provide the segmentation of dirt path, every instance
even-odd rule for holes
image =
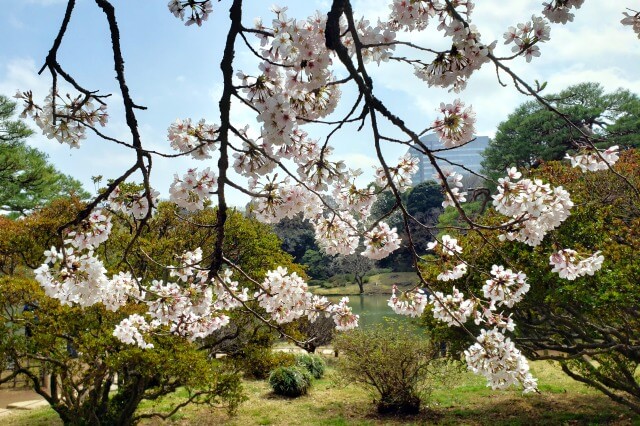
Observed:
[[[0,389],[0,409],[6,408],[8,404],[13,404],[11,403],[33,400],[42,400],[43,398],[35,392],[31,390],[22,388],[23,389]]]

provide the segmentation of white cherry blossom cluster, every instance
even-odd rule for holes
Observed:
[[[29,92],[17,92],[15,98],[22,100],[24,104],[24,108],[21,114],[22,118],[31,117],[42,131],[43,135],[50,139],[55,139],[62,144],[67,144],[72,148],[79,148],[82,140],[86,138],[86,127],[105,126],[108,120],[108,115],[106,111],[106,105],[102,104],[96,106],[88,96],[79,95],[74,97],[68,94],[64,97],[57,93],[51,93],[45,98],[42,106],[37,105],[33,99],[33,94]]]
[[[154,345],[146,342],[142,333],[147,333],[152,329],[156,328],[156,324],[152,325],[148,324],[145,318],[138,314],[133,314],[122,320],[115,328],[113,334],[119,340],[124,343],[129,344],[136,345],[143,349],[152,349]]]
[[[434,250],[434,252],[437,248],[441,255],[446,256],[455,256],[462,253],[462,247],[458,243],[457,239],[453,238],[449,235],[442,235],[440,245],[437,240],[427,244],[427,250]]]
[[[585,1],[583,0],[553,0],[549,3],[543,3],[544,8],[542,13],[552,22],[565,24],[568,22],[573,21],[574,15],[571,11],[572,8],[579,9]]]
[[[189,211],[195,211],[204,209],[204,201],[209,199],[215,189],[217,184],[217,180],[214,174],[207,168],[201,172],[197,172],[197,168],[193,168],[188,170],[181,180],[178,175],[174,175],[174,181],[169,190],[171,201],[180,207],[184,208]]]
[[[638,36],[640,39],[640,12],[633,11],[632,13],[622,12],[625,17],[621,21],[622,25],[631,26],[633,30]]]
[[[334,304],[329,307],[328,310],[333,316],[336,326],[336,330],[341,331],[347,331],[358,327],[359,315],[353,314],[351,307],[348,306],[349,298],[344,296],[337,304]]]
[[[437,280],[446,282],[447,281],[451,281],[456,280],[464,276],[467,272],[467,263],[459,263],[452,268],[438,274]]]
[[[552,272],[558,273],[560,278],[571,280],[587,275],[592,276],[597,271],[601,269],[604,258],[598,251],[587,257],[584,257],[574,250],[570,249],[564,249],[554,253],[550,257],[550,265],[553,266]]]
[[[191,119],[182,120],[178,119],[168,127],[168,139],[172,148],[183,153],[189,153],[193,158],[201,160],[211,158],[211,154],[216,148],[219,126],[212,124],[207,124],[204,119],[200,120],[197,124],[193,125]]]
[[[496,328],[488,330],[481,330],[481,334],[477,338],[477,342],[465,351],[465,359],[469,369],[475,373],[485,376],[489,385],[494,389],[504,389],[514,385],[522,384],[525,393],[537,391],[537,382],[530,372],[527,360],[515,346],[512,341]]]
[[[442,261],[444,271],[437,275],[437,280],[442,281],[451,281],[459,279],[467,273],[467,264],[464,262],[459,262],[449,269],[445,269],[445,265],[451,265],[454,260],[462,253],[462,247],[458,245],[457,240],[449,235],[443,235],[440,243],[436,240],[427,244],[427,250],[432,250],[438,254]]]
[[[490,300],[492,304],[496,304],[499,306],[504,305],[510,308],[520,301],[530,288],[526,278],[526,274],[520,272],[516,273],[509,269],[505,269],[504,266],[493,265],[491,271],[492,278],[486,281],[482,288],[484,297]]]
[[[319,315],[333,316],[336,325],[336,329],[344,331],[357,327],[359,316],[353,314],[351,309],[348,305],[349,298],[344,296],[338,304],[332,304],[324,297],[314,295],[310,293],[306,282],[294,272],[289,274],[287,268],[279,267],[275,270],[268,271],[259,291],[253,296],[258,300],[260,306],[279,324],[287,323],[306,315],[311,322],[315,321]]]
[[[464,298],[464,294],[458,290],[454,285],[452,288],[452,294],[445,295],[441,292],[437,292],[429,297],[429,302],[432,306],[434,318],[439,320],[451,326],[459,326],[467,321],[473,314],[476,305],[473,300]]]
[[[147,195],[146,191],[134,193],[135,192],[124,192],[118,185],[111,193],[108,198],[108,203],[109,209],[115,212],[121,212],[126,215],[130,215],[139,221],[149,215],[149,198]],[[150,197],[151,199],[152,209],[158,206],[159,191],[151,189]]]
[[[572,156],[568,154],[566,154],[565,158],[570,159],[572,167],[579,167],[583,172],[592,171],[597,171],[606,170],[617,162],[619,158],[619,147],[616,145],[610,147],[605,150],[601,150],[596,153],[591,150],[585,150],[581,154]]]
[[[213,12],[211,0],[204,0],[200,1],[194,0],[170,0],[168,3],[168,7],[171,13],[182,21],[185,21],[185,11],[188,7],[191,9],[187,19],[185,25],[189,26],[195,23],[199,26],[201,26],[203,22],[207,20],[209,15]]]
[[[388,224],[384,222],[381,222],[371,230],[365,233],[364,241],[366,249],[361,254],[366,257],[375,260],[386,258],[391,253],[400,247],[401,240],[398,235],[396,228],[391,229]]]
[[[408,154],[404,154],[400,159],[397,165],[398,166],[388,167],[389,174],[391,175],[391,179],[400,192],[409,188],[412,183],[411,176],[417,172],[419,163],[419,159]],[[388,185],[388,177],[383,167],[376,168],[376,183],[381,187],[386,188]]]
[[[511,179],[518,179],[523,175],[514,168],[509,168],[507,177],[499,179],[498,193],[492,197],[495,209],[500,213],[521,222],[512,225],[513,229],[500,237],[504,239],[520,241],[532,246],[538,246],[546,234],[560,225],[570,214],[570,210],[573,206],[569,193],[560,186],[552,188],[538,179],[533,180],[525,179],[515,181]]]
[[[261,307],[279,324],[288,323],[303,316],[312,304],[313,295],[308,290],[306,282],[294,272],[289,275],[287,268],[279,267],[275,270],[267,272],[266,276],[261,286],[263,290],[256,292],[254,296],[258,301]]]
[[[427,28],[429,18],[434,17],[436,13],[433,1],[394,0],[389,7],[391,10],[389,24],[391,28],[400,29],[407,31],[421,31]]]
[[[496,41],[487,46],[481,43],[480,35],[475,26],[471,22],[470,16],[474,6],[471,1],[456,1],[453,5],[458,16],[466,15],[466,24],[459,20],[446,3],[438,1],[417,0],[419,1],[394,2],[390,19],[392,27],[404,28],[408,30],[421,30],[426,28],[429,16],[436,16],[440,22],[437,29],[445,32],[445,36],[452,38],[452,45],[451,50],[440,52],[432,62],[426,65],[415,65],[415,75],[427,82],[429,86],[450,87],[450,91],[459,92],[465,88],[468,78],[485,63],[489,61],[488,54],[493,51]],[[415,23],[406,23],[411,18],[415,18]]]
[[[414,317],[420,317],[424,311],[429,300],[428,296],[420,289],[413,291],[404,292],[399,295],[395,294],[398,290],[396,285],[393,285],[392,290],[392,294],[388,302],[388,306],[397,314]]]
[[[520,23],[515,27],[509,27],[503,36],[505,40],[504,44],[509,44],[513,42],[512,52],[525,56],[527,62],[530,62],[532,58],[540,56],[540,50],[537,43],[548,41],[550,38],[550,27],[544,18],[533,15],[530,22]]]
[[[475,311],[473,316],[475,325],[485,324],[488,326],[492,326],[499,329],[504,332],[509,331],[515,331],[515,323],[512,319],[512,313],[507,316],[502,312],[498,313],[496,310],[495,304],[491,303],[487,306],[483,306]]]
[[[378,20],[377,25],[372,27],[367,19],[362,18],[356,22],[356,30],[361,43],[368,48],[361,50],[362,57],[364,63],[376,62],[379,66],[381,62],[387,62],[395,48],[396,32],[385,23]],[[350,33],[345,38],[343,42],[347,47],[352,55],[355,55],[355,45]]]
[[[349,172],[350,176],[346,176],[344,181],[335,184],[332,194],[340,209],[359,214],[363,218],[369,218],[371,207],[377,198],[375,189],[373,185],[368,186],[364,188],[358,188],[354,182],[355,178],[361,174],[361,170]]]
[[[276,182],[274,177],[273,179],[264,184],[255,179],[250,180],[249,189],[257,192],[262,195],[255,200],[253,204],[253,211],[258,219],[264,222],[271,223],[275,223],[286,217],[291,218],[300,213],[304,214],[305,219],[314,220],[322,215],[322,206],[321,202],[317,196],[302,186],[298,185],[291,185],[288,178],[280,182]]]
[[[472,139],[475,132],[475,123],[476,121],[475,114],[470,107],[464,108],[465,104],[457,99],[451,104],[441,103],[439,110],[444,116],[435,120],[433,126],[437,134],[445,147],[452,148],[467,143]]]
[[[455,206],[455,202],[461,203],[466,202],[467,191],[463,191],[463,184],[462,182],[463,178],[462,174],[456,172],[451,170],[442,170],[445,177],[444,183],[439,173],[432,176],[441,184],[445,198],[441,205],[444,208],[451,206]]]
[[[359,245],[360,239],[357,233],[357,222],[353,216],[346,212],[342,212],[340,216],[334,213],[330,213],[328,217],[321,217],[314,223],[315,235],[321,249],[329,255],[348,255],[353,254]]]
[[[65,245],[71,245],[79,250],[92,249],[107,241],[112,228],[111,218],[103,213],[101,209],[97,209],[91,213],[87,219],[81,223],[79,229],[69,232],[65,240]]]

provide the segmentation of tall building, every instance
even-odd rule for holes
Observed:
[[[468,169],[478,173],[481,171],[482,152],[486,149],[489,143],[489,137],[485,136],[476,136],[475,140],[463,146],[453,149],[434,153],[443,159],[437,162],[442,169],[455,171],[464,175],[468,175],[471,173],[456,165],[461,165]],[[435,169],[426,155],[412,147],[407,151],[411,156],[418,157],[419,161],[418,170],[413,177],[413,185],[429,180],[434,180]],[[421,137],[420,140],[431,150],[435,150],[444,148],[437,135],[434,133]]]

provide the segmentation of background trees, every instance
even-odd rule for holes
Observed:
[[[638,134],[640,130],[640,97],[623,88],[611,93],[606,93],[600,84],[592,82],[571,86],[559,93],[546,96],[551,106],[561,113],[559,114],[550,110],[536,101],[530,101],[521,105],[503,122],[498,127],[496,134],[483,154],[484,158],[483,167],[492,178],[502,176],[508,167],[529,168],[538,165],[542,161],[561,160],[567,152],[585,144],[584,136],[575,129],[567,125],[567,121],[593,138],[599,148],[617,145],[624,147],[635,147],[640,145]]]
[[[56,170],[54,166],[47,162],[47,155],[25,144],[25,139],[33,133],[21,120],[12,120],[17,105],[4,96],[0,95],[0,211],[4,211],[14,217],[27,212],[37,207],[41,207],[56,197],[74,195],[81,198],[86,198],[90,195],[83,189],[79,181]]]

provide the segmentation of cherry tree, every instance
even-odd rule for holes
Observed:
[[[300,214],[313,225],[319,246],[329,255],[358,255],[380,260],[404,244],[384,219],[398,210],[402,214],[410,252],[417,270],[423,260],[410,231],[418,225],[435,238],[428,249],[437,255],[442,272],[437,280],[452,282],[450,294],[422,291],[431,285],[422,275],[416,289],[390,295],[389,306],[397,313],[419,317],[430,304],[435,317],[456,328],[472,319],[484,327],[464,355],[470,369],[485,376],[494,389],[520,384],[526,392],[536,391],[536,379],[530,374],[528,363],[508,335],[516,328],[508,313],[534,284],[527,281],[526,271],[510,269],[509,259],[482,272],[487,278],[481,294],[458,290],[465,284],[457,284],[474,265],[467,249],[449,234],[437,239],[438,230],[410,215],[400,195],[411,186],[418,159],[406,155],[392,162],[382,154],[384,144],[411,146],[428,157],[445,196],[443,207],[454,206],[469,233],[499,233],[503,238],[536,247],[571,214],[571,194],[550,182],[528,179],[515,169],[506,170],[492,198],[493,208],[505,218],[500,226],[481,226],[465,215],[462,205],[470,197],[463,189],[460,176],[438,152],[459,147],[472,141],[478,114],[462,100],[467,83],[481,67],[493,67],[499,82],[529,96],[563,117],[542,95],[542,86],[530,84],[509,67],[514,60],[534,64],[551,37],[552,25],[569,24],[585,0],[550,0],[540,6],[540,13],[504,29],[503,45],[484,38],[473,24],[474,1],[466,0],[389,0],[389,13],[375,22],[358,14],[349,0],[331,0],[329,9],[307,17],[290,17],[286,6],[273,6],[272,15],[255,21],[244,15],[243,1],[170,0],[168,11],[188,25],[207,26],[207,18],[229,6],[228,30],[220,63],[224,84],[219,100],[220,118],[214,122],[185,117],[168,124],[167,145],[174,153],[151,150],[141,136],[136,115],[144,107],[136,103],[127,81],[115,8],[110,0],[94,0],[108,25],[119,93],[129,134],[125,140],[113,137],[108,128],[109,97],[85,86],[66,71],[58,57],[77,0],[68,0],[65,15],[41,71],[51,75],[51,91],[43,101],[26,89],[15,96],[24,103],[24,116],[31,116],[46,136],[78,149],[85,139],[96,138],[130,149],[131,167],[111,181],[74,220],[60,228],[60,242],[45,253],[46,260],[34,273],[47,294],[66,304],[88,307],[99,302],[114,311],[130,301],[145,307],[147,313],[130,315],[116,327],[113,334],[126,343],[150,349],[149,333],[174,333],[190,340],[202,339],[230,323],[229,310],[243,308],[285,335],[282,325],[300,318],[332,317],[337,330],[350,330],[359,324],[345,297],[337,304],[310,293],[304,279],[281,266],[262,277],[250,276],[227,257],[223,249],[229,192],[238,190],[252,198],[252,211],[258,219],[271,223]],[[149,183],[154,158],[192,157],[194,166],[177,175],[168,191],[171,201],[186,211],[196,211],[211,203],[217,205],[216,238],[212,257],[203,259],[201,247],[176,254],[176,264],[165,265],[169,275],[144,282],[126,258],[157,205],[160,192]],[[377,95],[371,70],[396,61],[421,83],[461,95],[452,102],[433,102],[440,115],[428,128],[413,129]],[[361,172],[335,156],[331,138],[352,123],[368,130],[371,150],[377,155],[376,185],[360,186],[355,183]],[[120,274],[109,277],[95,249],[109,239],[112,214],[128,215],[134,224]],[[549,254],[552,269],[566,279],[596,273],[604,261],[598,252],[578,256],[570,246]],[[591,136],[564,117],[568,126],[581,135],[582,146],[570,162],[585,171],[613,172],[618,150],[598,151]],[[413,35],[433,26],[450,42],[450,48],[439,50],[413,42]],[[391,191],[397,202],[381,217],[371,217],[371,206],[382,191]],[[232,107],[238,102],[253,110],[258,126],[236,121]],[[634,11],[625,11],[621,22],[640,35],[640,15]],[[240,70],[235,56],[243,49],[256,58],[253,68]],[[337,106],[345,90],[355,90],[358,96],[343,114]],[[442,149],[429,149],[419,137],[433,131],[441,138]],[[143,190],[134,194],[123,191],[121,185],[137,176],[142,178]],[[313,136],[319,125],[330,129],[324,140]],[[252,289],[239,285],[239,277],[252,283]],[[73,93],[61,93],[62,81]]]

